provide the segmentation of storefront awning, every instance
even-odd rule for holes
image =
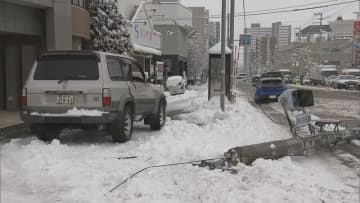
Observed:
[[[161,51],[153,48],[147,47],[137,44],[133,44],[133,47],[135,52],[143,54],[156,55],[160,56],[162,53]]]

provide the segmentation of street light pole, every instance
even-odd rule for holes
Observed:
[[[226,62],[225,53],[225,49],[226,41],[225,43],[226,31],[226,0],[222,0],[222,16],[221,21],[222,19],[221,28],[221,75],[220,94],[220,107],[222,111],[225,111],[225,70]]]
[[[323,17],[323,13],[321,12],[317,12],[319,13],[314,13],[315,16],[320,16],[319,21],[320,19],[319,34],[319,65],[321,65],[321,46],[322,34],[321,30],[322,24],[322,22],[324,18]]]
[[[230,95],[227,97],[231,100],[229,101],[233,101],[233,92],[234,74],[234,62],[233,58],[234,54],[234,22],[235,4],[235,0],[231,0],[230,11],[230,38],[229,42],[230,48],[232,52],[230,58],[230,72],[229,70],[230,78]]]

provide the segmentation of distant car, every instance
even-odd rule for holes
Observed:
[[[280,69],[279,72],[281,72],[286,84],[295,84],[294,77],[295,79],[295,77],[292,72],[288,69]]]
[[[338,77],[339,76],[333,75],[329,76],[325,81],[325,85],[330,86],[332,86],[336,81]]]
[[[260,75],[255,75],[254,77],[253,75],[251,82],[252,82],[252,86],[255,87],[258,85],[260,79]]]
[[[266,72],[260,75],[262,76],[259,77],[264,78],[280,78],[282,81],[284,77],[282,72],[280,71],[268,71],[270,72]]]
[[[246,82],[248,78],[248,74],[246,73],[240,73],[240,74],[236,76],[236,79],[243,82]]]
[[[304,77],[303,80],[303,85],[310,85],[311,83],[311,79],[307,77]]]
[[[182,76],[169,76],[167,80],[167,88],[168,88],[171,95],[180,94],[184,94],[185,92],[186,86],[186,82],[183,78]]]
[[[261,78],[256,88],[255,97],[255,102],[258,103],[262,101],[269,100],[277,100],[277,99],[286,89],[286,85],[282,79],[283,78],[277,77],[269,77],[267,78]]]
[[[351,75],[339,75],[336,79],[332,85],[333,88],[338,89],[356,89],[358,85],[360,82],[355,76]]]

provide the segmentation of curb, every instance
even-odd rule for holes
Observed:
[[[18,124],[10,126],[4,128],[0,128],[0,141],[4,141],[4,140],[18,137],[23,134],[28,132],[29,131],[28,126],[27,126],[23,123],[19,124]]]

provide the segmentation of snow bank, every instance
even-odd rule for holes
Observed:
[[[82,109],[78,109],[75,107],[73,108],[68,110],[67,112],[60,114],[45,113],[33,112],[30,114],[33,116],[37,116],[54,117],[66,117],[70,116],[75,117],[87,116],[94,117],[99,117],[103,115],[103,114],[107,114],[109,112],[106,112],[95,110]]]
[[[219,157],[231,147],[287,138],[290,134],[281,127],[272,123],[243,98],[238,98],[235,104],[226,103],[226,113],[220,111],[218,97],[207,103],[206,92],[187,91],[178,101],[193,99],[189,107],[195,111],[180,116],[183,120],[172,120],[168,118],[166,126],[160,132],[153,132],[139,128],[134,131],[134,139],[124,144],[101,143],[87,144],[62,144],[57,139],[50,144],[46,144],[32,137],[27,140],[17,139],[1,146],[1,202],[45,202],[186,202],[312,202],[359,202],[359,187],[356,173],[333,160],[323,160],[315,158],[301,158],[294,160],[288,157],[278,160],[256,160],[252,167],[241,164],[235,167],[239,172],[235,175],[217,170],[213,170],[187,165],[151,169],[131,179],[112,193],[107,193],[111,188],[133,173],[148,166],[208,158]],[[117,160],[119,156],[137,156],[137,159]],[[176,103],[175,98],[169,105]]]
[[[320,90],[330,92],[338,91],[343,92],[350,92],[357,93],[360,91],[356,90],[339,89],[335,89],[331,87],[327,86],[315,86],[301,85],[289,84],[286,86],[293,88],[305,89],[312,90]]]

